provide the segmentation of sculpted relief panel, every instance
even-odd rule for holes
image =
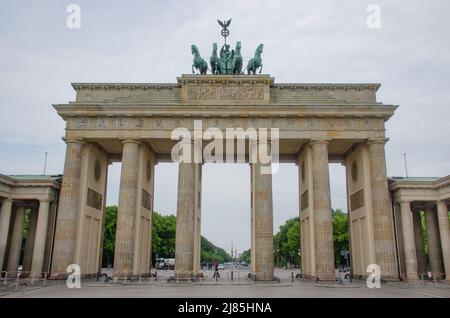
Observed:
[[[228,100],[239,101],[260,100],[264,100],[264,87],[252,86],[190,86],[186,88],[186,100]]]

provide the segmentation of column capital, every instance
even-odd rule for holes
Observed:
[[[387,143],[389,140],[389,138],[372,138],[367,140],[367,145],[378,144],[383,144],[383,145]]]
[[[84,145],[87,143],[83,140],[85,139],[79,138],[71,138],[63,137],[62,139],[66,144],[73,143],[77,143],[83,145]]]
[[[436,205],[448,205],[448,203],[444,200],[437,200],[436,203]]]
[[[130,143],[134,143],[139,145],[143,143],[142,142],[140,139],[127,138],[129,139],[120,139],[121,143],[123,144]]]
[[[320,144],[324,144],[328,145],[332,139],[328,138],[324,138],[322,139],[311,139],[309,142],[310,145]]]
[[[6,197],[2,199],[2,203],[8,202],[11,203],[13,202],[13,199],[8,197]]]
[[[52,200],[48,198],[38,198],[37,200],[41,203],[48,203],[52,202]]]

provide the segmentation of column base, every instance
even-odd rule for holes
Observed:
[[[416,281],[420,281],[420,278],[416,275],[408,275],[410,276],[406,276],[406,281],[410,281],[411,282]]]
[[[193,277],[179,277],[173,276],[168,279],[168,283],[176,283],[174,284],[181,283],[179,284],[187,283],[191,283],[197,281],[197,278]]]
[[[382,276],[381,279],[382,282],[399,282],[400,280],[400,278],[396,276]]]
[[[252,277],[255,282],[270,282],[277,281],[277,279],[273,274],[261,273],[252,273]]]
[[[175,273],[174,276],[170,277],[169,280],[171,282],[185,282],[192,281],[196,280],[197,276],[198,275],[195,275],[191,272],[184,272],[182,273]]]

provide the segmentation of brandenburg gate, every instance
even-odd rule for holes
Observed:
[[[66,155],[56,227],[51,272],[63,274],[70,263],[80,264],[83,275],[95,275],[99,269],[101,256],[108,164],[114,161],[122,161],[114,266],[114,276],[146,274],[150,271],[152,218],[155,168],[156,163],[171,161],[171,151],[177,141],[172,140],[172,132],[181,126],[192,132],[195,121],[201,121],[204,132],[213,126],[224,131],[228,128],[279,129],[279,162],[297,163],[299,173],[302,270],[305,277],[334,280],[335,276],[328,162],[341,162],[346,168],[354,275],[365,277],[367,264],[379,264],[383,279],[397,279],[398,275],[393,224],[387,178],[384,147],[386,142],[385,123],[394,113],[396,106],[380,103],[375,96],[380,84],[278,84],[268,75],[181,75],[175,84],[72,84],[77,94],[73,103],[53,105],[58,113],[66,122]],[[177,209],[175,278],[192,279],[200,273],[200,242],[202,163],[186,163],[179,164]],[[250,163],[251,177],[248,188],[251,193],[251,270],[256,280],[274,280],[273,239],[272,175],[261,173],[261,162]],[[245,148],[246,162],[251,155],[252,147],[247,139]],[[212,139],[203,137],[203,148],[207,147]]]

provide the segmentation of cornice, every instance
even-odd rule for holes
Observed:
[[[18,187],[52,187],[58,189],[59,189],[61,184],[59,181],[55,180],[50,180],[28,179],[24,179],[18,180],[8,176],[4,175],[0,175],[0,183],[8,186],[17,188]]]
[[[96,103],[72,103],[68,104],[57,104],[52,105],[63,118],[83,116],[92,117],[100,116],[113,117],[117,116],[136,117],[187,117],[191,116],[206,117],[216,116],[223,117],[247,117],[251,116],[258,117],[287,117],[306,118],[313,117],[352,118],[382,118],[386,121],[393,115],[398,106],[374,104],[370,105],[365,104],[361,105],[309,105],[311,106],[265,104],[263,105],[242,105],[238,104],[226,105],[217,105],[213,104],[205,106],[200,106],[193,104],[185,105],[175,104],[167,105],[148,104],[136,103],[114,103],[110,104]]]
[[[137,89],[150,90],[177,89],[181,88],[182,84],[197,84],[201,83],[216,84],[231,84],[229,83],[240,84],[247,83],[254,84],[261,83],[266,84],[270,84],[271,89],[286,90],[329,90],[333,91],[340,90],[344,91],[353,90],[357,91],[368,90],[376,93],[382,85],[379,83],[278,83],[274,84],[274,78],[262,75],[250,76],[219,76],[215,75],[195,76],[183,76],[177,78],[178,83],[73,83],[71,84],[75,91],[86,90],[133,90]]]
[[[281,83],[275,84],[273,86],[274,89],[285,90],[319,90],[317,91],[326,90],[344,90],[342,91],[354,90],[358,91],[365,90],[371,90],[369,91],[377,92],[382,85],[379,83]]]
[[[402,180],[394,180],[389,186],[390,190],[394,191],[402,189],[438,189],[446,186],[450,186],[450,175],[432,181]]]
[[[75,91],[86,90],[132,90],[136,89],[151,90],[159,90],[166,89],[170,90],[182,87],[178,84],[174,83],[73,83],[71,84]]]

